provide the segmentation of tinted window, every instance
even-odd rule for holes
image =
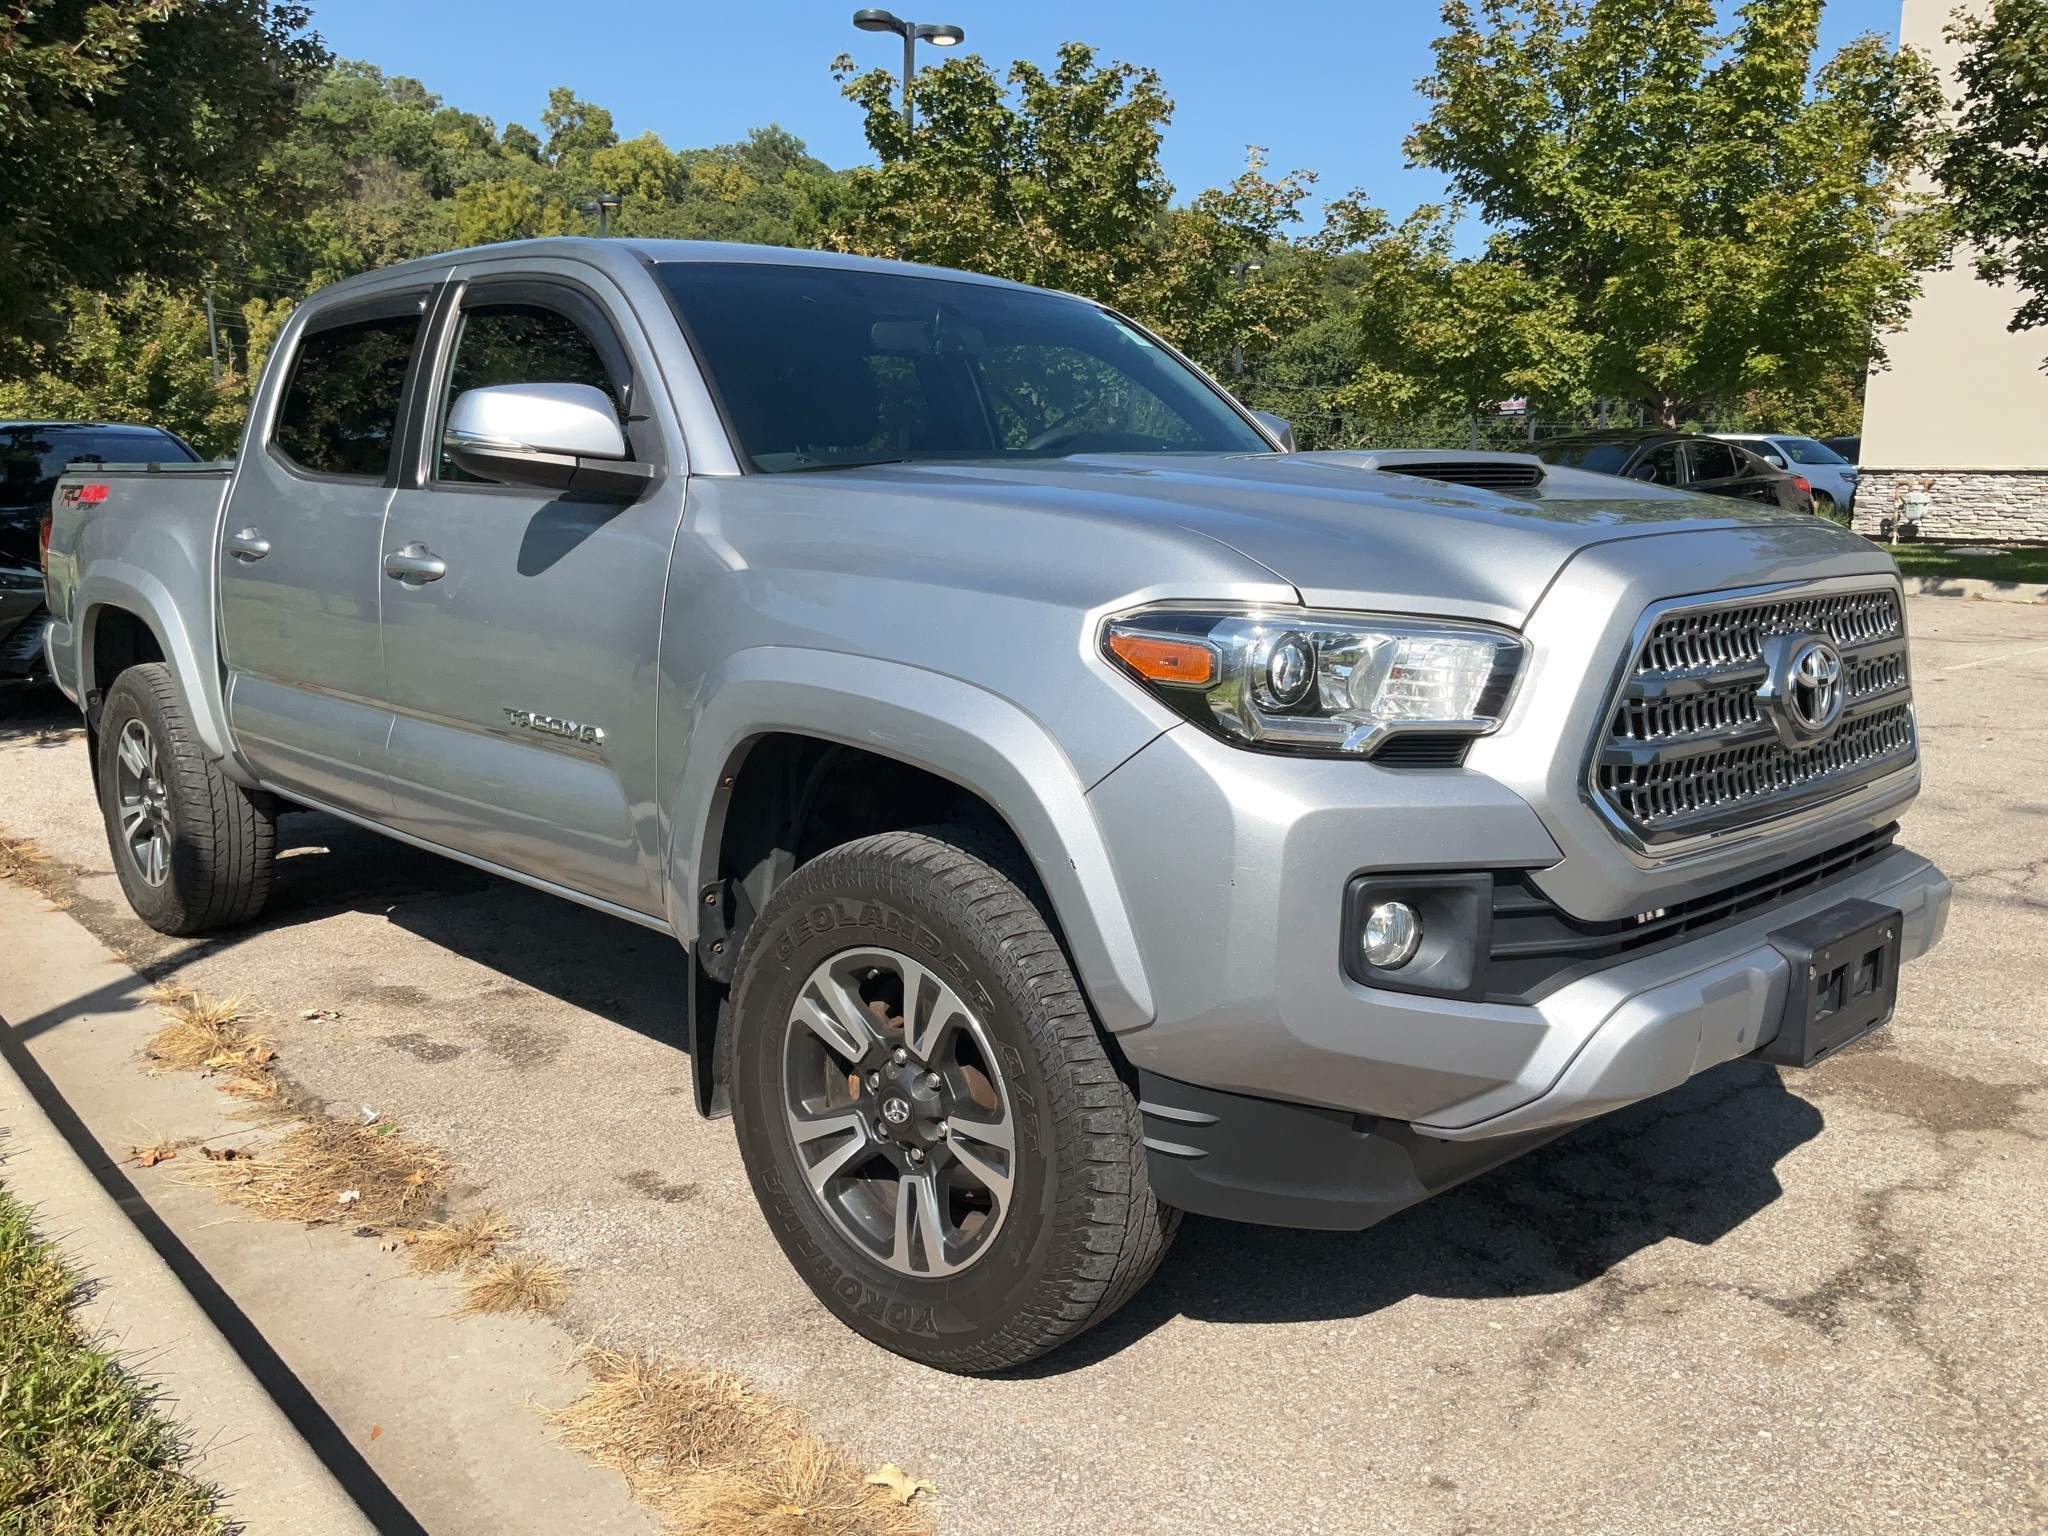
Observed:
[[[1793,462],[1814,465],[1843,465],[1848,461],[1818,440],[1800,437],[1782,437],[1770,440]]]
[[[1679,483],[1678,464],[1678,448],[1676,443],[1665,443],[1651,450],[1630,472],[1633,478],[1659,484],[1675,486]]]
[[[4,485],[0,485],[0,507],[47,509],[57,480],[71,461],[118,463],[195,460],[198,456],[176,437],[157,429],[56,426],[0,427],[0,464],[4,464]]]
[[[757,470],[781,471],[903,460],[1048,457],[1092,453],[1270,452],[1264,440],[1201,379],[1134,328],[1087,302],[1048,293],[934,278],[794,265],[691,262],[661,265],[660,275],[688,327],[745,455]]]
[[[416,313],[338,325],[303,339],[274,434],[275,446],[295,464],[318,474],[383,478],[394,446],[407,365],[422,321]]]
[[[1552,464],[1605,474],[1621,474],[1632,451],[1629,444],[1612,442],[1586,443],[1573,443],[1541,444],[1534,450],[1537,456]]]
[[[568,383],[590,385],[607,394],[617,411],[620,393],[591,337],[574,321],[553,309],[531,304],[479,305],[464,311],[441,407],[440,424],[445,427],[447,412],[456,396],[472,388],[521,383]],[[443,448],[437,457],[437,479],[475,482],[478,478],[454,465]]]
[[[1734,449],[1725,443],[1710,441],[1694,441],[1689,446],[1693,481],[1708,481],[1732,478],[1745,471]]]

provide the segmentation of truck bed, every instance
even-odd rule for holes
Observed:
[[[141,621],[158,651],[202,696],[191,701],[197,727],[210,750],[226,756],[214,645],[216,581],[214,567],[220,520],[234,472],[233,461],[101,465],[61,476],[55,491],[47,584],[53,620],[47,649],[55,684],[93,718],[97,701],[96,652],[103,614],[116,609]]]

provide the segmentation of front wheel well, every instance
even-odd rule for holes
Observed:
[[[832,848],[873,834],[945,826],[973,845],[970,850],[1007,874],[1044,913],[1057,935],[1059,927],[1023,845],[993,805],[974,791],[923,768],[870,750],[795,733],[772,731],[741,746],[721,778],[723,801],[708,835],[694,892],[699,931],[693,948],[692,1053],[699,1111],[715,1115],[727,1109],[724,1061],[731,1042],[720,1037],[728,990],[743,938],[778,887],[797,869]]]
[[[915,765],[862,748],[800,734],[777,732],[757,737],[742,748],[725,775],[724,808],[705,851],[710,878],[700,878],[696,895],[700,917],[699,962],[716,980],[729,980],[739,942],[756,914],[794,870],[833,847],[874,834],[943,824],[971,829],[1008,872],[1037,884],[1021,844],[994,806],[972,790]]]

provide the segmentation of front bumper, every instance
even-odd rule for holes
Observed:
[[[1484,1141],[1561,1127],[1658,1093],[1763,1044],[1784,1010],[1788,969],[1766,935],[1853,897],[1897,908],[1902,916],[1901,960],[1912,961],[1940,938],[1949,905],[1949,882],[1925,858],[1900,848],[1698,936],[1638,954],[1566,983],[1533,1003],[1460,1000],[1375,989],[1345,977],[1339,963],[1340,902],[1348,880],[1363,872],[1408,869],[1477,870],[1555,866],[1560,852],[1528,804],[1489,776],[1467,770],[1397,771],[1360,763],[1254,756],[1182,727],[1166,733],[1091,791],[1155,992],[1155,1020],[1117,1036],[1125,1055],[1141,1071],[1206,1089],[1405,1123],[1439,1141]],[[1867,830],[1854,818],[1814,829],[1811,843],[1777,849],[1781,864]]]

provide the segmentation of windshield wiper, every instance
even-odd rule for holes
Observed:
[[[904,456],[861,460],[835,461],[791,466],[776,473],[811,472],[914,462]]]

